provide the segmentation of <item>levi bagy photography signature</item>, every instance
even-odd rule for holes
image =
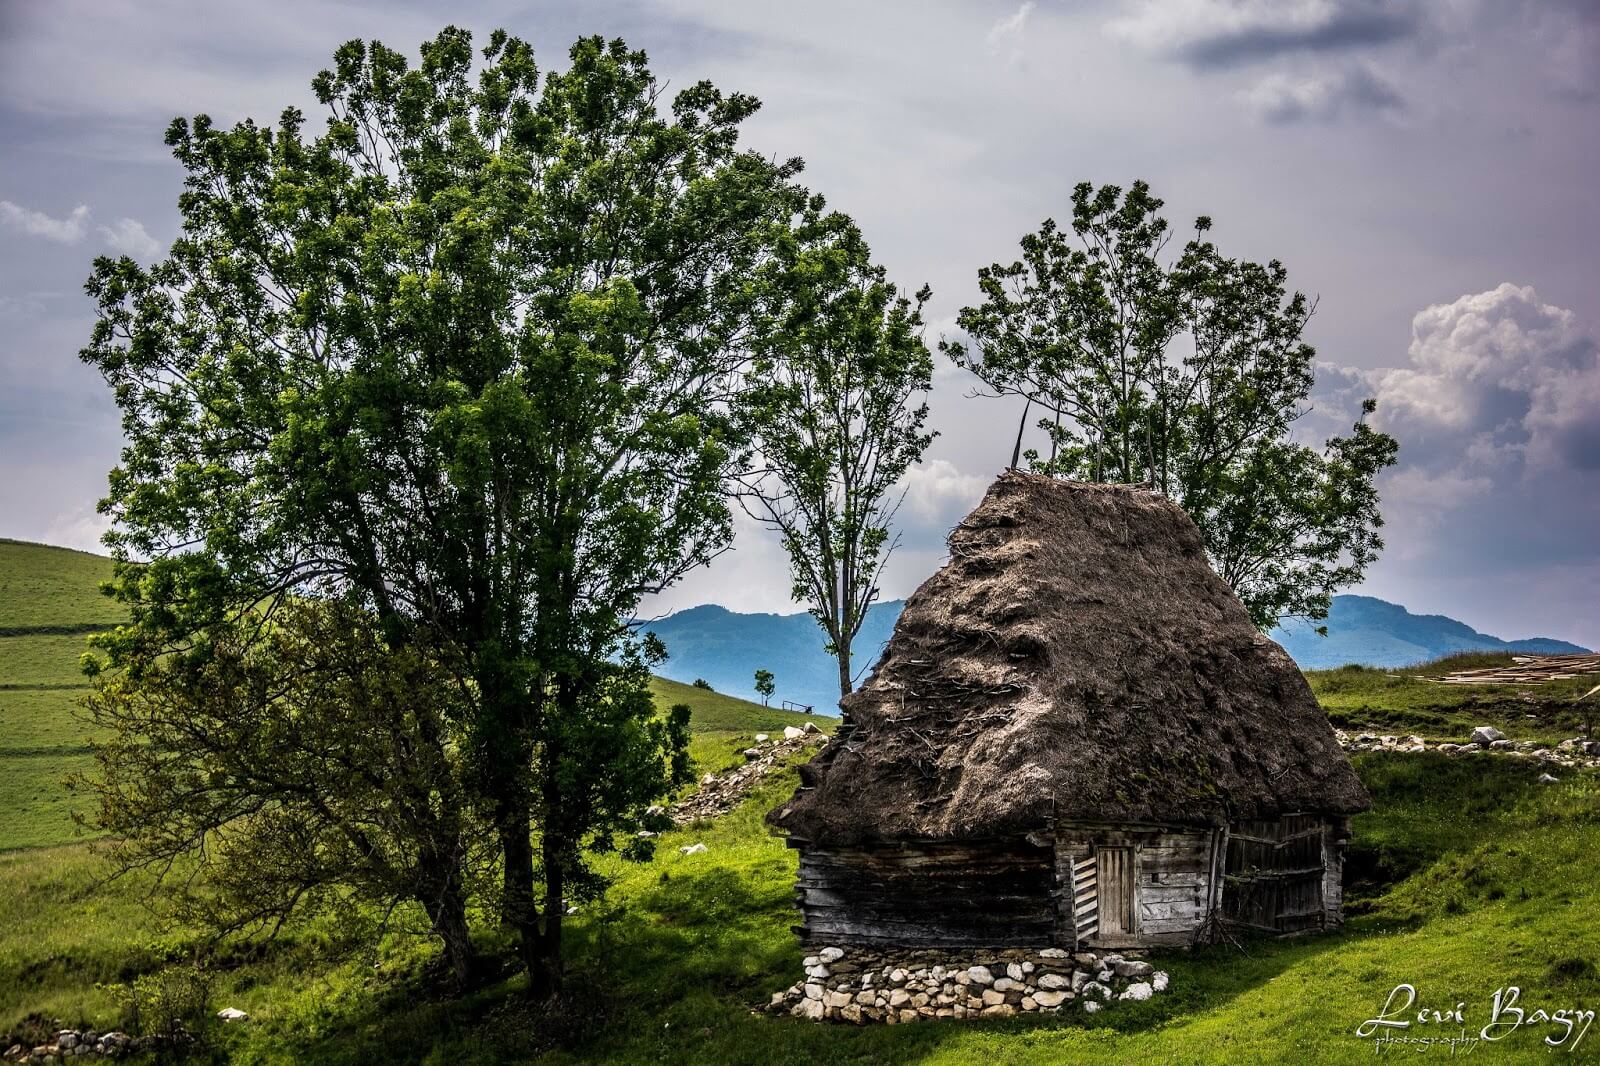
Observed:
[[[1524,1002],[1522,990],[1512,984],[1496,990],[1487,1004],[1472,1008],[1465,1000],[1443,1007],[1423,1003],[1416,986],[1403,982],[1392,989],[1378,1014],[1357,1025],[1355,1036],[1373,1040],[1376,1053],[1392,1050],[1420,1051],[1441,1048],[1454,1055],[1524,1038],[1539,1038],[1548,1048],[1574,1051],[1583,1041],[1596,1019],[1596,1010],[1575,1006],[1551,1007]]]

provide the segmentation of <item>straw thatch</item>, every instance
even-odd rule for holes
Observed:
[[[1302,675],[1285,651],[1254,628],[1241,604],[1208,563],[1197,527],[1175,503],[1140,487],[1083,484],[1009,471],[949,537],[950,561],[911,597],[869,682],[846,700],[843,735],[803,769],[801,789],[768,819],[796,839],[831,845],[881,841],[984,839],[1042,830],[1064,821],[1212,825],[1298,812],[1344,815],[1367,808],[1368,799]]]

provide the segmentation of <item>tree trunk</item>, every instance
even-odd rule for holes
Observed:
[[[850,642],[846,640],[836,642],[839,671],[840,695],[842,699],[853,691],[852,679]]]
[[[466,900],[456,877],[451,877],[449,882],[435,894],[420,900],[431,921],[433,933],[441,939],[446,957],[457,984],[464,988],[469,986],[477,974],[477,956],[471,941],[466,912]]]
[[[562,977],[562,936],[565,911],[563,860],[548,843],[545,847],[546,881],[544,927],[538,941],[536,957],[528,959],[531,995],[537,1000],[547,1000],[560,992]]]
[[[533,851],[531,843],[529,815],[524,808],[502,808],[499,829],[504,868],[501,916],[502,926],[513,932],[518,939],[517,949],[519,957],[531,972],[538,955],[539,940],[538,909],[534,898]]]

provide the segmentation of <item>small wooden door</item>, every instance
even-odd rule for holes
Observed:
[[[1096,851],[1096,872],[1098,903],[1098,933],[1101,940],[1130,936],[1134,933],[1133,897],[1134,877],[1133,849],[1129,847],[1098,847]]]

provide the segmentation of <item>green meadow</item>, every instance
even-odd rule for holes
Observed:
[[[1256,940],[1158,956],[1173,978],[1168,993],[1100,1013],[853,1029],[767,1016],[753,1010],[799,977],[802,952],[791,930],[794,853],[765,829],[761,817],[796,785],[793,768],[771,778],[731,816],[665,833],[649,863],[614,862],[612,892],[572,918],[569,987],[554,1008],[535,1010],[521,995],[523,977],[493,978],[466,996],[444,995],[417,914],[397,914],[377,950],[352,950],[338,922],[314,922],[206,951],[196,930],[164,926],[144,904],[151,885],[139,875],[113,881],[94,841],[77,836],[62,778],[89,765],[90,734],[75,710],[85,690],[76,666],[85,627],[115,622],[114,606],[93,591],[108,565],[95,557],[3,541],[0,555],[0,795],[0,1030],[27,1033],[54,1024],[119,1025],[119,985],[192,973],[197,956],[209,1011],[232,1005],[250,1013],[249,1021],[208,1029],[199,1060],[257,1063],[809,1063],[1368,1062],[1376,1048],[1354,1032],[1401,982],[1418,988],[1417,1010],[1463,1010],[1465,1025],[1412,1026],[1408,1036],[1478,1036],[1497,990],[1516,985],[1526,1010],[1600,1009],[1600,774],[1563,772],[1555,785],[1536,781],[1543,768],[1496,756],[1362,755],[1354,761],[1376,804],[1357,820],[1347,875],[1347,927],[1337,934],[1293,940]],[[1573,735],[1566,692],[1460,690],[1426,682],[1437,666],[1411,671],[1333,670],[1311,675],[1318,696],[1341,726],[1457,739],[1486,721],[1521,736]],[[662,680],[657,702],[690,704],[697,773],[737,765],[753,733],[805,722],[805,717]],[[1551,1049],[1560,1025],[1530,1023],[1468,1050],[1477,1062],[1562,1062],[1600,1058],[1600,1031]],[[691,857],[678,849],[695,842],[710,850]],[[1421,1044],[1384,1052],[1410,1058]],[[1451,1054],[1434,1046],[1422,1062]]]

